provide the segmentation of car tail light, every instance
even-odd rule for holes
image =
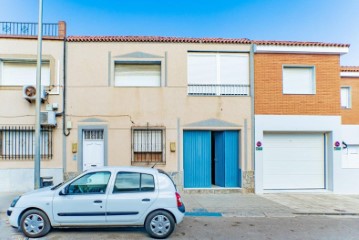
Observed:
[[[182,207],[183,205],[180,194],[176,192],[175,195],[176,193],[177,207]]]

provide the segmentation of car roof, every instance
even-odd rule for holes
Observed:
[[[88,169],[86,172],[103,171],[105,170],[110,171],[114,171],[135,172],[139,172],[153,174],[157,174],[158,172],[158,170],[154,168],[146,167],[127,166],[105,166],[103,167],[96,167]]]

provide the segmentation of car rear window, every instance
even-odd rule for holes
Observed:
[[[149,174],[133,172],[118,172],[116,178],[113,193],[132,192],[150,192],[155,190],[154,178],[153,175]]]

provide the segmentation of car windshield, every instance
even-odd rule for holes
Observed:
[[[69,182],[81,174],[82,173],[79,173],[73,176],[67,180],[52,187],[51,190],[55,190],[67,183]]]

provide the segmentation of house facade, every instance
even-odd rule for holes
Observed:
[[[114,165],[155,166],[163,169],[170,173],[178,186],[186,188],[244,188],[253,191],[253,182],[249,176],[253,175],[250,144],[251,139],[250,54],[250,41],[246,39],[204,39],[148,37],[79,37],[67,37],[67,98],[66,121],[72,126],[71,133],[67,138],[65,172],[74,173],[84,170],[91,166]]]
[[[337,193],[359,193],[359,188],[349,180],[355,178],[359,173],[358,169],[347,169],[343,157],[342,132],[348,119],[341,107],[341,94],[340,89],[344,82],[340,75],[340,55],[348,52],[349,45],[339,44],[267,42],[259,42],[255,56],[255,142],[256,146],[255,155],[255,188],[257,193],[285,191],[313,191],[317,192],[326,191]]]
[[[63,181],[89,168],[99,166],[143,166],[160,168],[170,173],[179,188],[187,189],[234,190],[259,193],[285,191],[310,192],[359,193],[358,186],[352,181],[359,173],[357,154],[359,150],[357,106],[357,84],[359,69],[355,67],[340,67],[340,56],[348,52],[349,44],[276,41],[254,41],[246,39],[150,37],[66,36],[65,22],[59,22],[48,34],[44,34],[42,76],[44,97],[42,107],[42,146],[41,177],[52,177],[55,183]],[[4,180],[0,184],[0,191],[25,191],[33,188],[34,166],[34,145],[35,105],[32,99],[36,75],[35,66],[37,41],[34,33],[26,33],[31,25],[11,25],[12,23],[2,23],[8,31],[0,34],[0,142],[1,146],[0,173]],[[20,32],[12,32],[12,29],[24,29]]]
[[[1,178],[0,191],[12,191],[19,192],[34,188],[34,165],[35,105],[36,65],[37,51],[36,24],[26,23],[0,22],[0,30],[0,149],[0,174]],[[63,62],[64,58],[63,51],[66,32],[64,21],[53,24],[44,24],[42,78],[42,91],[38,91],[42,95],[43,103],[41,107],[43,123],[41,134],[41,154],[42,158],[41,167],[41,176],[51,176],[55,182],[60,182],[63,178],[62,155],[62,126],[60,117],[56,117],[56,113],[62,113]],[[48,116],[55,121],[48,125],[46,120]]]

